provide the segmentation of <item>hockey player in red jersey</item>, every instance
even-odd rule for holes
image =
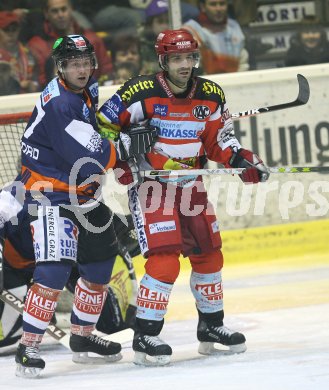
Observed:
[[[223,265],[219,227],[213,208],[209,203],[201,177],[185,176],[175,179],[160,177],[156,180],[146,179],[129,189],[129,204],[134,220],[142,253],[146,259],[145,274],[140,283],[137,304],[136,328],[133,343],[136,364],[156,364],[163,365],[169,363],[172,348],[158,337],[162,328],[169,298],[180,268],[179,259],[180,253],[189,257],[192,268],[190,287],[195,298],[199,319],[196,336],[200,342],[199,350],[201,354],[216,354],[215,342],[229,347],[232,353],[245,352],[245,336],[224,326],[223,293],[221,272]],[[268,170],[258,156],[242,147],[235,137],[231,118],[222,88],[211,80],[194,76],[193,71],[199,64],[199,52],[197,43],[189,32],[182,30],[166,30],[158,36],[155,46],[162,72],[149,76],[141,76],[128,80],[101,108],[97,115],[100,125],[118,132],[132,123],[143,123],[147,121],[159,128],[159,137],[151,151],[137,161],[141,169],[176,169],[203,168],[207,158],[229,167],[247,167],[241,177],[244,182],[258,183],[268,179]],[[130,167],[125,163],[119,166],[124,169],[124,174],[118,178],[121,183],[129,184],[135,176]]]
[[[104,357],[103,362],[115,361],[121,358],[121,344],[108,342],[92,334],[107,296],[109,282],[115,258],[118,252],[117,241],[112,222],[113,214],[102,201],[100,191],[101,174],[113,167],[117,159],[127,159],[130,154],[130,137],[126,135],[115,142],[100,138],[96,120],[96,112],[98,101],[98,83],[91,77],[97,65],[93,46],[85,37],[78,35],[69,35],[56,40],[53,49],[53,56],[59,75],[50,82],[40,96],[22,138],[22,170],[20,178],[26,189],[24,208],[29,212],[36,265],[33,276],[34,282],[28,291],[23,314],[23,332],[15,358],[17,365],[16,376],[37,376],[45,366],[44,360],[40,357],[39,346],[45,331],[53,315],[59,295],[68,280],[73,264],[77,264],[80,276],[75,285],[75,294],[71,316],[71,329],[70,346],[73,352],[79,355],[75,361],[87,360],[86,353],[93,352]]]

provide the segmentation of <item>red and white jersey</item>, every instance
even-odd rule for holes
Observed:
[[[163,169],[166,162],[169,158],[195,168],[201,168],[206,157],[219,163],[226,164],[232,155],[232,149],[242,148],[234,135],[231,117],[227,107],[224,92],[218,84],[205,78],[197,77],[192,78],[188,89],[184,94],[174,95],[171,90],[165,78],[164,71],[150,76],[138,76],[127,81],[100,109],[98,113],[98,119],[102,125],[117,130],[126,130],[130,124],[142,123],[146,121],[159,127],[159,138],[151,152],[146,155],[146,160],[153,169]]]

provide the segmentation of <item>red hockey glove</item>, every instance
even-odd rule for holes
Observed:
[[[138,168],[134,161],[131,160],[127,161],[123,161],[117,160],[114,170],[115,178],[117,182],[123,185],[128,185],[132,187],[133,185],[140,184],[142,181],[141,177],[138,171]]]
[[[239,149],[237,152],[233,153],[229,163],[231,167],[236,168],[246,168],[244,172],[239,176],[243,182],[248,184],[253,183],[264,182],[268,179],[270,174],[269,171],[263,162],[257,155],[250,151],[245,149]]]

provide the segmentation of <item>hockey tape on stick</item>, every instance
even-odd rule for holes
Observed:
[[[242,174],[246,168],[220,168],[216,169],[196,169],[174,170],[156,170],[142,171],[140,172],[143,177],[151,177],[174,176],[196,176],[203,175],[201,176],[217,175],[227,175]],[[272,174],[291,173],[312,173],[316,172],[321,173],[329,173],[329,166],[323,166],[319,167],[267,167],[268,171]]]
[[[231,114],[232,119],[238,119],[244,117],[253,116],[258,114],[271,112],[274,111],[281,110],[306,104],[308,102],[310,95],[310,91],[309,84],[306,78],[302,74],[297,74],[298,85],[299,89],[297,98],[294,101],[270,106],[246,110]]]
[[[60,328],[54,324],[50,323],[46,330],[47,333],[61,344],[67,348],[70,349],[69,343],[70,335]],[[0,293],[0,298],[4,303],[9,305],[17,311],[22,315],[24,307],[24,302],[6,289],[5,289]],[[109,335],[102,336],[103,339],[121,343],[132,341],[134,333],[132,329],[126,329]]]

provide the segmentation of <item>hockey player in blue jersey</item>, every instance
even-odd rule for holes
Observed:
[[[93,47],[84,36],[70,35],[56,40],[53,49],[53,57],[58,70],[58,76],[50,82],[40,96],[22,138],[22,163],[21,180],[25,186],[26,194],[24,206],[29,211],[36,265],[33,277],[33,284],[28,291],[23,314],[23,332],[15,358],[17,365],[16,376],[38,376],[46,364],[40,356],[39,347],[45,331],[53,315],[59,295],[67,281],[73,264],[77,263],[80,276],[75,287],[75,294],[71,316],[71,331],[70,346],[77,361],[88,359],[87,352],[93,352],[103,356],[106,361],[115,361],[121,358],[121,344],[106,341],[92,334],[101,312],[107,293],[107,288],[118,249],[110,210],[101,200],[101,174],[113,167],[117,160],[128,160],[130,156],[131,139],[126,133],[115,141],[102,138],[98,132],[95,114],[98,101],[98,84],[91,76],[97,65]]]

